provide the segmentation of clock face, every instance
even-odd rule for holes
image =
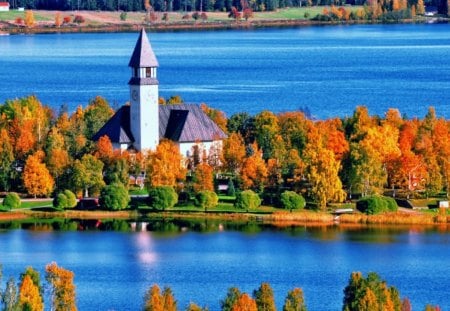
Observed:
[[[137,90],[133,90],[132,93],[132,98],[135,102],[138,98],[138,91]]]

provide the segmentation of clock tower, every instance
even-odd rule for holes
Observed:
[[[155,150],[159,142],[159,95],[157,73],[158,62],[149,42],[148,38],[144,29],[142,29],[139,37],[128,65],[131,69],[131,78],[129,82],[130,96],[130,129],[135,141],[134,146],[138,151],[149,150]]]

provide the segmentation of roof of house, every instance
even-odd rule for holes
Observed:
[[[226,138],[226,134],[220,129],[218,125],[214,122],[201,110],[200,106],[193,104],[181,104],[177,105],[159,105],[159,133],[160,139],[166,138],[179,143],[191,142],[212,141]],[[106,124],[94,135],[93,140],[97,140],[102,136],[107,135],[113,143],[130,144],[134,142],[130,127],[130,106],[122,106]]]
[[[130,67],[137,68],[154,67],[158,67],[159,65],[155,55],[149,41],[144,28],[142,28],[138,39],[128,65]]]
[[[107,135],[113,143],[128,144],[134,142],[134,138],[131,132],[130,125],[130,105],[125,105],[120,108],[104,125],[93,137],[93,140],[96,141],[102,136]]]
[[[7,2],[0,2],[0,6],[8,6],[9,8],[10,4]]]

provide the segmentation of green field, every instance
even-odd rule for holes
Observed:
[[[20,18],[24,19],[25,15],[25,11],[17,11],[13,10],[15,11],[1,12],[0,13],[0,21],[14,21],[15,19],[20,17]],[[49,14],[40,14],[39,11],[34,11],[34,17],[36,21],[51,21],[54,19],[47,15]]]

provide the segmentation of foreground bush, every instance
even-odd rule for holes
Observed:
[[[196,197],[195,204],[200,207],[205,209],[205,211],[210,208],[213,208],[217,206],[219,200],[218,196],[215,192],[207,190],[203,191],[200,191],[200,192],[196,194]]]
[[[258,208],[261,204],[261,200],[259,196],[254,191],[250,190],[246,190],[241,192],[236,195],[235,207],[237,208],[249,210],[250,209],[254,209]]]
[[[3,201],[3,206],[10,210],[13,209],[19,208],[21,204],[21,202],[20,198],[18,194],[14,192],[11,192],[7,194]]]
[[[290,191],[286,191],[281,194],[280,200],[283,208],[291,210],[294,209],[303,209],[305,206],[306,202],[302,195],[295,193],[297,192]]]
[[[158,187],[151,188],[149,192],[149,197],[150,203],[155,209],[162,210],[173,207],[178,201],[178,196],[173,187],[169,186],[156,186]]]
[[[102,189],[101,194],[99,200],[100,205],[110,210],[120,210],[125,209],[130,201],[130,198],[127,189],[120,183],[116,183],[107,186]]]
[[[65,190],[62,192],[57,194],[54,199],[53,202],[53,206],[58,209],[72,208],[76,206],[77,202],[75,194],[71,191],[69,190]]]
[[[372,215],[384,212],[393,211],[397,211],[398,207],[396,201],[392,198],[380,196],[374,195],[376,196],[370,196],[362,199],[357,202],[356,207],[359,211],[367,214]]]

